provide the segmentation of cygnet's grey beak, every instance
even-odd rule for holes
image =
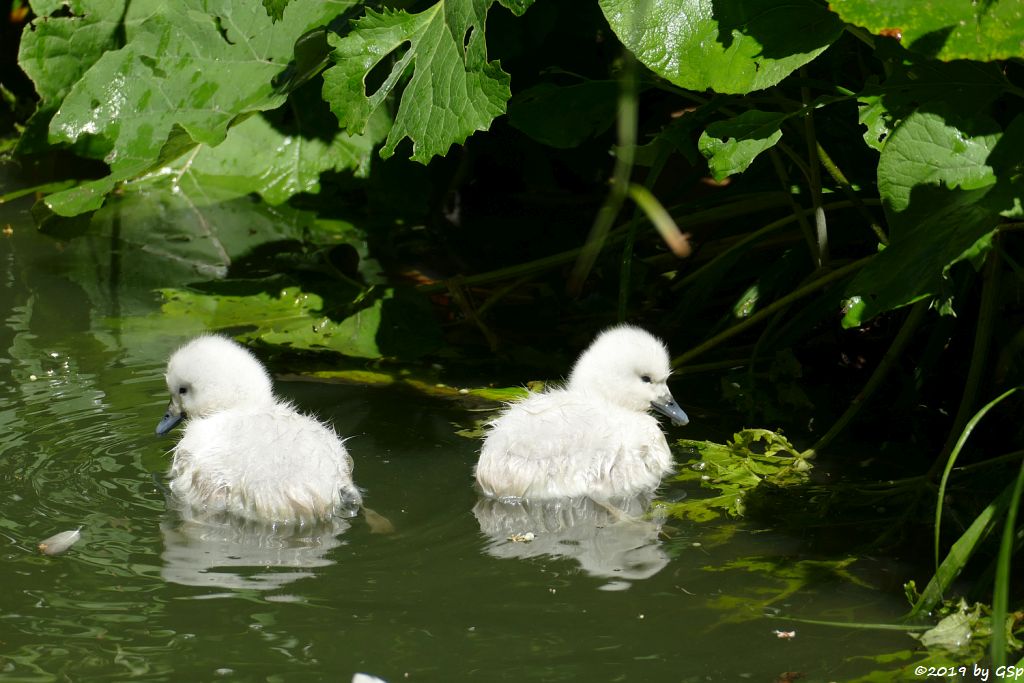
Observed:
[[[164,435],[177,425],[186,415],[172,401],[168,406],[165,414],[156,427],[156,434],[160,436]]]
[[[667,394],[651,403],[651,407],[671,419],[672,423],[677,426],[684,426],[689,423],[689,419],[685,412],[680,408],[671,394]]]

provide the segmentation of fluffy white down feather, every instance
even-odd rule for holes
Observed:
[[[483,494],[496,498],[537,500],[586,496],[600,500],[628,498],[656,489],[663,477],[673,469],[673,459],[658,421],[647,412],[653,406],[684,425],[688,419],[673,399],[666,383],[671,370],[665,344],[645,331],[631,326],[618,326],[601,333],[577,361],[566,386],[531,395],[509,407],[491,423],[476,468],[476,480]]]
[[[335,516],[353,516],[361,504],[361,494],[352,481],[353,462],[338,435],[329,427],[274,397],[270,377],[257,359],[243,347],[221,336],[203,336],[191,341],[170,356],[166,376],[171,402],[157,433],[167,432],[181,418],[187,419],[184,435],[174,448],[169,487],[176,498],[190,513],[217,515],[225,513],[260,522],[298,524],[327,520]]]

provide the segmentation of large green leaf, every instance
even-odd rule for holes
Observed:
[[[311,28],[324,24],[353,3],[349,0],[294,0],[288,4],[281,21],[274,23],[261,4],[237,0],[186,0],[162,6],[139,23],[123,48],[104,53],[69,91],[50,125],[51,142],[74,142],[86,136],[100,139],[111,173],[106,177],[48,197],[47,204],[59,215],[73,215],[97,208],[116,183],[142,174],[167,156],[177,156],[195,144],[216,145],[224,140],[229,126],[244,114],[278,107],[286,97],[274,89],[271,82],[292,57],[295,40]]]
[[[60,103],[71,88],[102,54],[118,46],[118,34],[125,9],[125,0],[68,0],[65,16],[48,16],[64,4],[37,0],[30,5],[37,18],[24,30],[19,46],[18,62],[21,67],[33,82],[40,99],[36,112],[20,145],[22,151],[39,151],[45,142],[45,127]]]
[[[991,248],[991,238],[999,223],[999,213],[991,207],[995,202],[992,188],[967,191],[925,190],[915,196],[915,203],[930,204],[934,210],[928,217],[907,225],[897,234],[893,234],[891,243],[857,274],[845,290],[851,302],[841,324],[845,327],[855,327],[878,314],[904,306],[936,294],[945,289],[950,267],[961,261],[977,259]]]
[[[353,133],[361,133],[374,112],[384,105],[406,74],[411,73],[400,99],[395,120],[381,153],[382,158],[390,157],[399,143],[407,136],[413,143],[412,159],[425,163],[436,155],[444,155],[453,143],[462,143],[475,131],[486,130],[496,116],[503,114],[510,95],[509,78],[496,61],[488,61],[484,33],[487,12],[493,0],[442,0],[419,14],[385,10],[381,14],[368,9],[366,16],[355,22],[352,31],[342,38],[330,36],[335,65],[325,72],[323,94],[343,127]],[[376,92],[368,93],[366,81],[368,73],[392,55],[396,58]]]
[[[282,108],[284,116],[255,115],[230,129],[224,142],[214,147],[202,145],[195,155],[186,155],[180,163],[169,169],[176,174],[188,169],[200,182],[231,187],[241,193],[257,192],[270,204],[279,204],[296,194],[304,192],[315,193],[320,190],[320,174],[326,171],[354,170],[357,177],[368,175],[373,148],[383,140],[390,122],[381,111],[374,117],[360,136],[342,132],[316,91],[307,87],[294,94]]]
[[[731,175],[744,171],[758,155],[774,146],[782,138],[781,125],[788,116],[781,113],[752,110],[743,113],[730,120],[713,122],[701,135],[698,144],[701,153],[706,157],[713,176],[716,180],[721,180]]]
[[[843,23],[821,3],[814,0],[792,0],[783,4],[773,0],[652,0],[638,3],[631,0],[600,0],[600,5],[612,29],[627,48],[652,71],[681,87],[701,91],[709,89],[724,93],[745,93],[775,85],[796,69],[812,60],[839,37]]]
[[[873,0],[832,0],[829,5],[844,21],[864,27],[873,32],[899,36],[902,44],[910,49],[941,60],[968,59],[987,61],[1024,56],[1024,12],[1019,1],[1011,0],[992,0],[980,2],[963,2],[959,0],[892,0],[886,3]]]
[[[870,84],[865,87],[860,98],[860,122],[868,128],[864,137],[867,144],[880,151],[896,126],[906,117],[918,109],[938,104],[948,111],[968,115],[984,110],[1010,87],[999,65],[962,60],[948,63],[922,59],[908,62],[906,50],[884,44],[875,52],[886,64],[887,79],[879,84]]]
[[[843,320],[844,327],[856,326],[881,312],[904,306],[943,290],[950,267],[964,259],[976,260],[991,247],[991,238],[1000,221],[1000,214],[1014,215],[1020,211],[1020,145],[1024,143],[1024,117],[1018,117],[1005,134],[995,122],[983,116],[968,117],[937,111],[917,111],[906,118],[884,146],[878,168],[878,184],[891,228],[891,244],[855,277],[845,292],[855,300]]]
[[[969,117],[937,111],[919,110],[906,119],[883,150],[878,165],[878,187],[893,229],[898,230],[919,216],[921,210],[931,213],[933,208],[923,204],[910,214],[900,216],[910,209],[911,194],[917,187],[929,185],[972,190],[996,184],[996,175],[987,160],[1002,134],[1002,130],[993,120],[981,115]]]

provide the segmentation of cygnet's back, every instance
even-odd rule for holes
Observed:
[[[656,419],[646,412],[653,408],[671,417],[679,425],[689,421],[672,396],[666,384],[670,371],[668,353],[661,341],[637,327],[619,326],[602,332],[576,362],[566,387],[531,395],[509,406],[490,426],[476,469],[477,484],[485,495],[497,498],[524,498],[538,500],[587,496],[599,500],[622,499],[654,490],[673,466],[672,455]]]
[[[170,489],[190,515],[226,513],[261,522],[300,524],[326,520],[336,515],[353,516],[362,502],[360,493],[352,481],[353,461],[335,432],[315,419],[297,412],[290,404],[276,400],[269,375],[256,358],[243,347],[221,336],[203,336],[189,342],[170,357],[166,377],[171,399],[167,413],[157,428],[157,434],[165,433],[181,420],[187,418],[185,433],[175,447],[170,474]]]

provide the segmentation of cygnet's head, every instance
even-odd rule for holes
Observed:
[[[171,397],[166,414],[155,429],[158,435],[165,434],[185,417],[203,417],[238,406],[259,406],[274,402],[271,379],[263,366],[246,348],[224,337],[209,335],[196,338],[180,348],[171,357],[167,366],[166,381]]]
[[[569,389],[594,393],[611,402],[636,411],[645,411],[652,408],[669,417],[677,425],[688,424],[688,417],[675,401],[667,385],[667,380],[671,372],[668,352],[663,342],[644,330],[626,324],[610,328],[601,333],[577,361],[569,377]]]

